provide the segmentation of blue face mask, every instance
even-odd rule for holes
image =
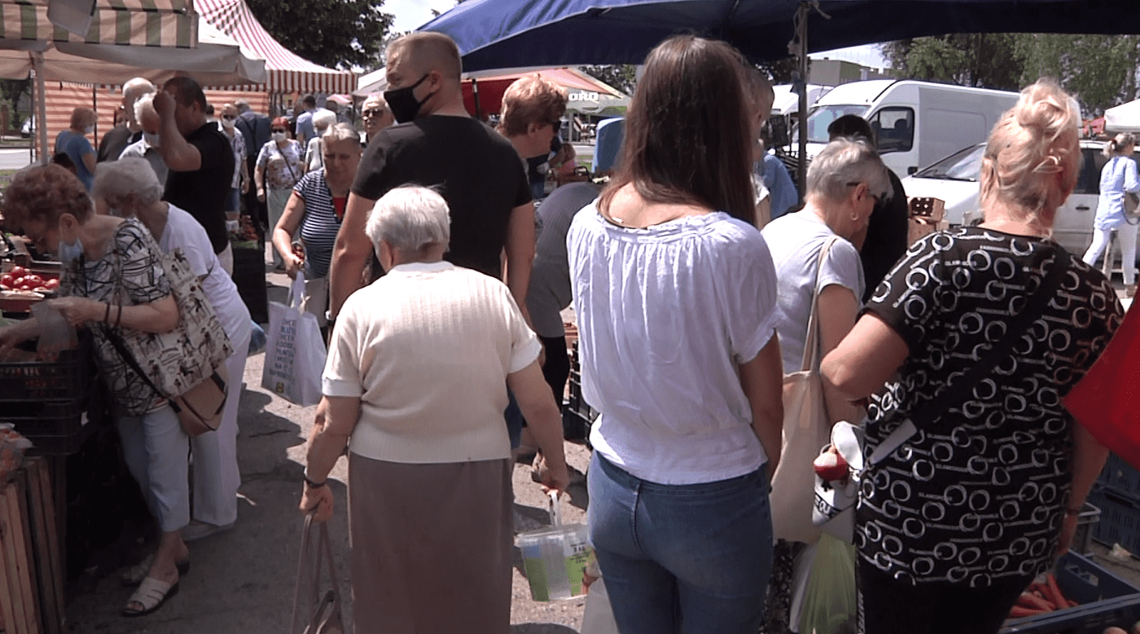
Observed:
[[[64,265],[69,266],[83,254],[83,247],[81,242],[77,235],[74,244],[68,244],[61,240],[58,247],[58,259]]]

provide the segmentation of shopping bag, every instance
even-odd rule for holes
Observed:
[[[608,593],[605,588],[603,578],[599,578],[590,585],[587,596],[580,630],[580,634],[619,634]]]
[[[1104,446],[1135,468],[1140,468],[1140,391],[1134,388],[1140,384],[1140,311],[1135,312],[1130,310],[1109,344],[1090,370],[1063,399],[1063,404],[1078,422],[1084,427]]]
[[[857,606],[854,547],[825,534],[817,543],[803,598],[798,633],[803,634],[852,634],[856,633]]]
[[[327,528],[327,523],[313,524],[314,510],[306,516],[303,530],[300,559],[295,590],[291,634],[344,634],[346,630],[344,625],[339,591],[340,587]],[[331,588],[322,595],[320,591],[321,565],[327,567]],[[319,532],[314,554],[311,545],[314,530]]]
[[[299,310],[304,288],[304,276],[299,273],[293,282],[288,305],[271,301],[269,308],[270,320],[261,386],[293,403],[304,406],[317,404],[321,397],[321,377],[327,356],[327,352],[316,315]]]

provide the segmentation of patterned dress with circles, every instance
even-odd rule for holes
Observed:
[[[984,358],[991,345],[1007,335],[1013,321],[1058,258],[1069,258],[1070,268],[1044,312],[1014,346],[1013,352],[975,386],[968,399],[949,408],[934,420],[914,421],[920,431],[864,478],[857,510],[856,547],[865,562],[909,583],[936,582],[988,586],[1001,579],[1039,574],[1051,564],[1069,491],[1070,419],[1060,401],[1100,355],[1123,318],[1123,310],[1106,278],[1051,240],[1022,237],[973,226],[932,234],[914,244],[878,288],[866,309],[880,317],[907,342],[910,353],[896,378],[872,401],[867,420],[867,454],[902,422]]]

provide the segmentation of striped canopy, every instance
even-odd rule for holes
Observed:
[[[355,73],[326,68],[302,58],[287,49],[270,36],[261,25],[243,0],[197,0],[198,9],[207,21],[265,60],[267,79],[267,88],[270,93],[349,93],[356,88]]]
[[[9,41],[44,41],[129,45],[137,46],[193,48],[197,45],[197,21],[192,0],[95,0],[92,18],[85,35],[78,35],[53,24],[49,17],[49,0],[0,0],[0,38]],[[73,7],[84,3],[73,0],[51,0],[51,2]]]

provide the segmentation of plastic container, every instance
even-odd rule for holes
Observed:
[[[1140,472],[1115,454],[1110,454],[1098,479],[1097,483],[1116,492],[1132,496],[1140,496]]]
[[[1098,507],[1086,501],[1078,517],[1076,531],[1072,542],[1070,546],[1071,550],[1089,557],[1092,553],[1092,538],[1096,525],[1100,522],[1101,511]]]
[[[1122,493],[1115,489],[1097,484],[1089,495],[1089,501],[1099,507],[1101,511],[1100,521],[1093,527],[1092,534],[1094,540],[1110,545],[1116,543],[1135,554],[1140,554],[1140,498]]]
[[[1059,560],[1056,575],[1058,585],[1064,596],[1081,604],[1076,607],[1037,616],[1011,620],[1006,622],[1000,634],[1101,634],[1106,627],[1115,626],[1127,629],[1140,618],[1140,590],[1134,586],[1083,556],[1070,551]]]
[[[517,544],[522,554],[525,574],[529,583],[533,600],[543,602],[573,598],[583,595],[582,578],[593,552],[587,541],[587,527],[582,524],[562,525],[557,494],[552,491],[550,504],[552,523],[551,527],[519,534]]]

